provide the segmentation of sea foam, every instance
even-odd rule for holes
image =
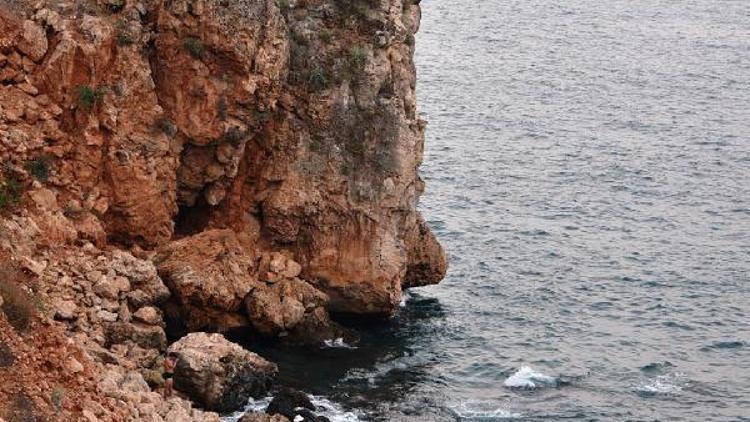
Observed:
[[[527,366],[523,366],[515,372],[515,373],[505,380],[504,385],[510,388],[519,388],[532,389],[544,387],[555,387],[559,383],[557,378],[540,373]]]
[[[339,337],[340,338],[324,340],[322,348],[336,348],[353,349],[357,349],[357,347],[349,344],[345,342],[343,338]]]
[[[325,416],[332,422],[358,422],[362,420],[362,416],[357,412],[344,410],[339,404],[333,402],[327,398],[322,396],[308,395],[316,409],[314,413],[319,416]],[[237,422],[245,413],[249,412],[264,413],[273,398],[271,396],[259,399],[250,398],[244,409],[222,418],[222,422]]]

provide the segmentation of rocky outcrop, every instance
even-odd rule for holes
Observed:
[[[386,316],[397,311],[402,289],[438,282],[447,270],[443,250],[415,208],[424,187],[416,171],[421,161],[425,124],[416,111],[413,40],[419,25],[420,3],[410,0],[373,1],[175,0],[15,1],[0,3],[0,214],[0,254],[33,278],[27,283],[46,306],[41,319],[68,333],[74,346],[90,356],[93,374],[105,374],[108,364],[119,374],[139,373],[158,386],[159,359],[171,327],[178,323],[183,331],[243,329],[310,345],[350,335],[330,320],[329,311]],[[197,417],[193,410],[165,404],[145,390],[117,398],[114,386],[106,394],[133,415],[174,420]]]
[[[271,335],[275,335],[292,329],[304,319],[305,314],[325,305],[328,300],[327,296],[320,292],[304,281],[294,278],[281,280],[270,285],[261,286],[248,295],[245,301],[248,315],[254,326],[260,332]]]
[[[239,345],[229,342],[221,334],[191,333],[170,346],[169,351],[176,354],[178,359],[175,371],[175,388],[187,394],[195,401],[205,408],[222,412],[234,411],[243,406],[250,396],[259,398],[269,390],[278,370],[275,364],[269,362],[257,355],[245,350]]]
[[[161,249],[156,259],[158,270],[170,288],[178,305],[176,309],[190,332],[208,328],[223,331],[238,325],[247,325],[240,312],[244,298],[251,290],[261,285],[255,278],[255,260],[240,243],[235,233],[230,230],[210,230],[173,242]]]
[[[229,228],[249,239],[252,249],[269,252],[285,249],[301,267],[303,278],[329,295],[332,310],[360,313],[390,313],[396,310],[402,287],[434,283],[445,273],[444,253],[414,208],[423,187],[416,170],[421,160],[424,124],[416,114],[412,41],[418,25],[419,6],[410,1],[362,4],[352,9],[336,1],[310,2],[281,10],[274,1],[213,2],[204,0],[152,1],[135,4],[126,2],[113,13],[76,15],[63,3],[39,9],[28,19],[3,15],[7,31],[2,59],[3,141],[0,153],[24,175],[23,163],[44,155],[51,183],[76,231],[65,239],[84,236],[100,245],[108,239],[145,247],[164,246],[177,232],[198,233],[208,227]]]
[[[307,395],[303,392],[289,388],[285,388],[275,394],[265,411],[271,415],[282,415],[292,420],[299,416],[300,412],[305,410],[309,411],[313,411],[316,409]]]
[[[244,415],[239,419],[239,422],[288,422],[289,419],[281,415],[271,415],[260,413],[255,412],[251,412]]]

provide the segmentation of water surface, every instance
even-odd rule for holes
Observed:
[[[451,1],[424,0],[421,33],[417,36],[418,92],[421,110],[429,122],[423,175],[428,187],[420,208],[450,254],[451,270],[442,285],[414,290],[398,318],[367,331],[359,350],[326,350],[302,356],[276,355],[287,381],[358,412],[360,420],[445,420],[750,421],[750,3],[746,0],[518,0]]]

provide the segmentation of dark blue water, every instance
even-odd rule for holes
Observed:
[[[424,0],[421,32],[417,38],[420,106],[429,123],[423,175],[429,187],[420,207],[449,253],[452,267],[443,284],[415,290],[398,317],[386,324],[369,327],[358,350],[335,349],[299,356],[277,356],[289,382],[358,412],[360,420],[461,420],[750,421],[750,1],[744,0],[517,0],[454,1]]]

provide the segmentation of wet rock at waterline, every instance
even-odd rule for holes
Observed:
[[[178,359],[174,379],[174,385],[176,389],[186,394],[194,401],[206,409],[221,412],[227,412],[236,410],[244,405],[249,397],[260,397],[270,389],[278,371],[277,366],[255,354],[244,349],[240,346],[227,340],[220,334],[199,333],[190,333],[170,346],[168,352],[176,354]]]
[[[303,392],[289,388],[284,388],[277,392],[265,411],[271,415],[282,415],[292,420],[298,415],[300,410],[314,411],[315,407],[312,403],[307,395]]]
[[[103,392],[82,383],[59,410],[50,399],[59,383],[48,371],[15,382],[32,392],[42,418],[120,420],[216,420],[217,414],[204,414],[143,387],[159,387],[159,358],[170,340],[193,331],[252,331],[293,344],[314,344],[347,336],[328,316],[329,310],[382,316],[396,313],[403,287],[439,280],[445,270],[444,254],[421,230],[417,202],[424,188],[418,174],[425,126],[416,109],[413,35],[418,28],[420,9],[416,2],[363,2],[357,14],[350,3],[331,0],[312,2],[173,0],[92,0],[82,9],[73,2],[14,0],[0,5],[0,262],[19,267],[26,276],[21,283],[43,305],[39,319],[68,340],[61,351],[89,355],[83,379],[108,386]],[[117,402],[104,410],[73,401],[84,396],[102,403]],[[39,350],[21,365],[45,359]],[[120,380],[137,389],[123,394]],[[135,382],[133,373],[144,374],[149,382]]]
[[[320,345],[327,339],[342,337],[351,338],[355,336],[331,320],[325,308],[329,298],[305,281],[294,278],[290,278],[260,287],[252,291],[245,299],[246,309],[253,327],[259,332],[271,336],[279,336],[289,343],[312,345]]]
[[[290,420],[285,417],[281,415],[270,415],[262,413],[253,412],[243,415],[237,422],[287,422]]]

